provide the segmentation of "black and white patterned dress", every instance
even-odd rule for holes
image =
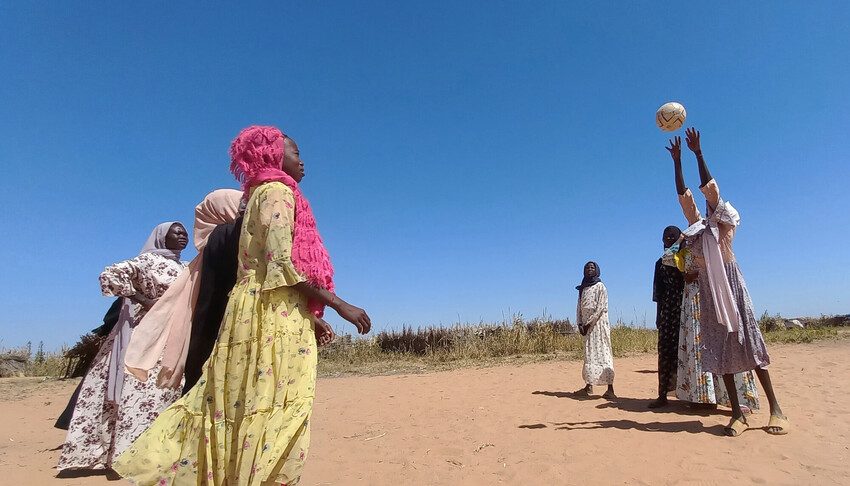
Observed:
[[[577,308],[577,322],[590,328],[584,338],[585,356],[582,375],[585,383],[592,385],[613,385],[614,375],[613,356],[611,342],[611,333],[608,314],[608,299],[606,287],[601,281],[591,286],[584,288],[579,297]]]

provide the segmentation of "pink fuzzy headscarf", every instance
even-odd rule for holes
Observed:
[[[281,169],[284,156],[284,141],[286,137],[277,127],[265,126],[251,126],[242,130],[232,143],[230,148],[231,164],[230,170],[241,184],[246,200],[252,188],[267,182],[277,181],[285,184],[293,191],[295,198],[295,220],[293,231],[292,263],[311,285],[334,292],[333,269],[329,255],[320,236],[312,210],[309,203],[301,191],[296,181]],[[310,298],[308,302],[308,309],[318,317],[323,317],[324,305]]]

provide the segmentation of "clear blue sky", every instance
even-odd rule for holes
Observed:
[[[652,324],[651,279],[664,225],[685,223],[677,203],[665,135],[654,126],[654,110],[667,100],[680,100],[702,133],[704,152],[724,194],[743,214],[735,248],[758,311],[794,315],[850,312],[848,152],[850,121],[850,2],[715,3],[701,7],[684,2],[240,2],[240,6],[20,1],[0,4],[0,182],[5,246],[0,258],[0,347],[41,340],[50,348],[70,342],[97,325],[111,300],[100,295],[97,277],[105,265],[134,256],[155,224],[176,218],[191,227],[194,205],[211,189],[236,186],[228,170],[228,142],[247,124],[277,124],[298,141],[309,173],[303,184],[335,263],[340,296],[368,310],[377,329],[498,319],[507,314],[573,316],[582,263],[597,259],[610,293],[611,317]],[[687,184],[698,186],[695,162],[689,151],[685,157]],[[334,317],[338,332],[353,329]]]

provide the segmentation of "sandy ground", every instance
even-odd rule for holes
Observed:
[[[645,409],[655,390],[654,356],[646,355],[618,360],[616,389],[621,398],[615,401],[573,399],[568,392],[580,387],[580,362],[555,362],[410,375],[321,379],[313,423],[313,443],[303,481],[304,485],[561,484],[850,484],[850,387],[850,340],[772,347],[773,375],[783,407],[795,426],[790,435],[774,438],[761,429],[768,421],[766,409],[750,418],[751,429],[736,439],[720,436],[729,412],[695,412],[679,403],[659,413]],[[51,427],[76,383],[29,380],[0,380],[0,485],[87,485],[124,484],[99,476],[56,480],[53,469],[64,433]]]

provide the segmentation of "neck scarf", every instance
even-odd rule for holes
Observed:
[[[252,188],[259,184],[274,181],[282,182],[293,191],[295,199],[295,218],[293,231],[292,262],[297,271],[303,275],[310,284],[330,292],[334,291],[333,275],[334,273],[330,258],[319,233],[313,212],[308,201],[293,178],[281,170],[268,169],[262,172],[262,180],[250,186]],[[320,302],[313,299],[308,299],[308,309],[318,317],[322,317],[324,313],[324,305]]]
[[[243,199],[247,200],[252,188],[264,183],[273,181],[282,182],[293,191],[295,199],[295,216],[293,232],[292,262],[297,271],[312,285],[330,292],[334,292],[333,269],[329,255],[320,236],[310,204],[301,191],[296,181],[282,170],[286,136],[278,128],[267,126],[251,126],[241,131],[231,145],[231,171],[241,184],[244,192]],[[313,299],[308,299],[308,309],[315,315],[322,318],[324,311],[324,304]]]
[[[663,265],[677,268],[680,272],[684,272],[684,252],[681,246],[681,242],[678,241],[669,247],[664,249],[661,259]]]
[[[187,353],[193,312],[198,293],[204,248],[211,233],[217,225],[233,222],[239,214],[242,191],[230,189],[221,189],[209,193],[195,209],[194,241],[198,254],[181,273],[135,328],[127,348],[124,365],[127,372],[141,381],[147,381],[149,372],[159,361],[162,367],[157,380],[158,387],[176,388],[180,386]]]

